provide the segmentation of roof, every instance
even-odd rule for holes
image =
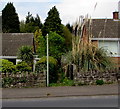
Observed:
[[[2,36],[2,56],[16,56],[19,48],[22,46],[28,45],[31,46],[33,45],[33,33],[3,33]]]
[[[120,26],[118,26],[120,23],[120,21],[111,19],[92,19],[92,32],[93,38],[118,38],[118,31],[120,27]]]

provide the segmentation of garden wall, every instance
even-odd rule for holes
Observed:
[[[107,84],[117,82],[117,75],[118,71],[117,70],[111,71],[113,70],[109,71],[106,71],[102,72],[96,71],[82,72],[74,73],[74,80],[76,85],[83,84],[83,85],[86,84],[87,85],[96,84],[96,81],[99,80],[103,80],[105,84],[106,82]]]
[[[15,74],[5,73],[7,74],[2,73],[2,87],[5,88],[17,88],[28,87],[26,88],[31,87],[45,87],[46,85],[46,77],[45,73],[37,73],[39,74],[35,73],[29,73],[27,72],[23,73],[19,73],[19,72]]]

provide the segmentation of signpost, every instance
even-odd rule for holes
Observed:
[[[48,33],[47,35],[47,88],[49,85],[49,48],[48,37]]]

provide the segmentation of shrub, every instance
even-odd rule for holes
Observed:
[[[71,80],[66,77],[65,78],[63,81],[63,85],[68,86],[74,86],[75,85],[73,80]]]
[[[0,59],[0,63],[2,63],[2,64],[0,68],[0,72],[7,73],[11,73],[16,71],[15,65],[11,62],[5,59]]]
[[[11,84],[11,82],[12,84],[14,79],[10,77],[6,77],[2,79],[2,87],[10,86]]]
[[[17,71],[25,72],[29,72],[33,70],[32,69],[25,61],[20,61],[22,62],[18,62],[18,64],[16,66]]]
[[[49,82],[52,83],[56,82],[58,78],[57,71],[56,73],[57,65],[57,60],[54,58],[49,56]],[[46,56],[42,57],[37,63],[35,69],[36,73],[40,73],[46,71],[47,69],[47,60]]]
[[[50,86],[75,86],[75,85],[74,81],[69,79],[65,77],[61,83],[51,83]]]
[[[103,85],[104,83],[104,81],[102,80],[96,80],[96,84],[99,85]]]
[[[23,46],[21,47],[20,47],[17,54],[19,59],[21,59],[21,60],[26,62],[26,63],[32,67],[33,63],[33,56],[32,47],[30,46]]]

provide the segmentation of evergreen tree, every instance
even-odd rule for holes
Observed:
[[[73,27],[68,23],[67,22],[66,26],[69,30],[72,34],[73,28],[72,30]]]
[[[38,13],[34,19],[35,25],[39,27],[41,29],[43,25],[42,24],[39,16]]]
[[[22,33],[26,33],[26,24],[24,20],[23,20],[21,21],[20,22],[20,32]]]
[[[37,30],[42,28],[42,24],[39,16],[37,13],[36,17],[33,17],[32,14],[31,15],[29,11],[28,14],[26,17],[26,21],[25,22],[21,21],[23,22],[20,22],[20,28],[21,32],[26,32],[33,33]]]
[[[49,45],[49,56],[51,56],[58,60],[58,63],[61,59],[61,57],[64,53],[65,51],[64,47],[65,49],[64,45],[65,43],[65,39],[55,32],[50,32],[48,36],[49,38],[48,37]]]
[[[16,10],[14,6],[13,7],[13,3],[7,3],[7,4],[3,10],[2,11],[2,28],[4,33],[14,33],[12,32],[16,33],[20,32],[20,28],[19,23],[20,25],[18,15],[16,12]]]
[[[71,51],[72,49],[72,34],[67,27],[63,25],[63,35],[65,39],[65,47],[66,51]]]
[[[32,17],[33,19],[32,13],[31,15],[29,11],[28,14],[26,17],[26,21],[25,22],[26,24],[31,22]]]
[[[50,32],[50,31],[55,32],[60,35],[63,36],[63,32],[61,22],[61,20],[59,16],[59,12],[57,10],[55,6],[51,9],[50,10],[48,13],[48,16],[45,21],[44,26],[42,30],[44,36],[46,36],[46,34]]]

